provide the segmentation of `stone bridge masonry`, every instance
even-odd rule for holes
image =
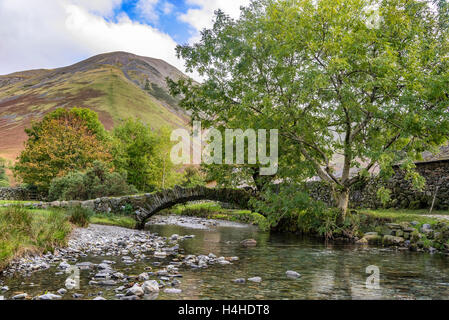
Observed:
[[[210,188],[199,186],[192,188],[188,188],[176,187],[172,189],[165,190],[151,194],[146,195],[142,202],[138,201],[133,203],[133,208],[138,209],[135,211],[137,223],[136,227],[139,229],[143,229],[148,218],[149,218],[160,211],[174,206],[175,205],[197,200],[211,200],[221,202],[234,204],[245,209],[251,209],[250,199],[256,195],[251,189]]]
[[[158,192],[148,194],[116,197],[105,197],[92,200],[82,201],[64,201],[44,202],[24,204],[26,206],[32,206],[36,208],[49,208],[54,207],[67,208],[79,206],[86,208],[99,213],[133,213],[136,220],[136,228],[143,229],[147,220],[152,216],[163,210],[178,204],[182,204],[190,201],[203,200],[209,200],[232,204],[244,209],[252,209],[250,203],[250,199],[257,196],[256,192],[252,189],[209,188],[201,186],[190,188],[184,188],[177,186],[172,189],[163,190]],[[6,204],[2,206],[11,206],[15,204]]]

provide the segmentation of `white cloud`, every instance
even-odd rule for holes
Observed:
[[[17,71],[39,68],[53,68],[69,65],[96,54],[113,51],[125,51],[141,55],[162,59],[184,71],[182,60],[178,60],[175,55],[176,42],[167,34],[145,24],[141,24],[130,20],[125,13],[113,22],[108,21],[102,16],[111,14],[113,10],[121,1],[93,0],[0,0],[0,74],[5,74]]]
[[[187,23],[195,29],[196,31],[191,40],[191,42],[197,39],[199,31],[203,29],[212,27],[213,23],[214,11],[220,9],[234,18],[238,18],[240,14],[240,6],[246,6],[251,2],[248,0],[186,0],[187,4],[200,7],[201,8],[190,9],[184,14],[180,15],[179,18],[182,21]]]
[[[183,62],[177,59],[175,53],[176,43],[171,36],[154,27],[133,21],[124,13],[117,17],[114,12],[124,0],[0,0],[0,74],[7,74],[17,71],[40,68],[54,68],[72,64],[96,54],[113,51],[125,51],[141,55],[162,59],[184,71]],[[192,27],[193,33],[190,42],[194,41],[201,29],[212,26],[213,11],[219,8],[234,17],[238,17],[240,5],[248,5],[249,0],[186,0],[187,4],[199,8],[189,10],[178,18]],[[168,0],[139,0],[136,7],[146,18],[157,26],[158,14],[170,15],[177,8]],[[201,79],[194,73],[194,79]]]
[[[69,5],[67,9],[66,27],[72,38],[81,45],[92,54],[111,51],[125,51],[140,55],[148,56],[162,59],[175,66],[182,69],[182,63],[176,58],[174,49],[177,43],[170,36],[150,26],[131,21],[125,14],[120,17],[116,23],[107,22],[101,17],[92,15],[77,6]]]
[[[175,6],[171,3],[167,1],[165,1],[162,6],[162,12],[166,15],[171,14],[175,8]]]
[[[86,9],[93,12],[103,15],[110,15],[113,11],[114,7],[115,8],[123,2],[123,0],[72,0],[71,2],[75,5],[77,5]]]
[[[157,23],[159,19],[159,16],[156,10],[156,7],[159,1],[160,0],[139,0],[136,5],[135,9],[139,12],[140,16],[144,18],[149,22]]]

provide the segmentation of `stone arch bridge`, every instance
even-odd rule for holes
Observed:
[[[110,197],[78,202],[77,203],[83,207],[91,209],[97,212],[105,213],[114,212],[128,212],[132,210],[135,215],[137,229],[143,229],[146,223],[149,218],[162,210],[191,201],[202,200],[209,200],[233,204],[243,209],[252,209],[250,199],[258,195],[252,188],[242,189],[218,188],[210,188],[199,186],[192,188],[184,188],[177,186],[172,189],[169,189],[149,194],[132,196],[127,196],[114,198]],[[70,206],[77,205],[72,200]]]

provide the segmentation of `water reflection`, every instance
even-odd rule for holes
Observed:
[[[186,254],[208,254],[212,252],[218,256],[237,256],[241,259],[232,265],[222,266],[217,265],[201,270],[182,270],[181,287],[183,291],[180,295],[159,294],[158,299],[449,299],[449,258],[445,256],[406,252],[394,252],[378,248],[362,248],[349,245],[331,245],[310,239],[289,234],[272,234],[260,232],[253,228],[218,227],[212,230],[196,229],[166,225],[151,225],[148,230],[167,237],[173,234],[186,235],[194,234],[195,238],[184,241],[182,246]],[[55,275],[56,270],[52,269],[34,274],[29,278],[18,277],[11,279],[5,279],[5,284],[17,292],[27,292],[34,295],[47,291],[54,292],[63,286],[66,275]],[[129,275],[137,275],[154,261],[147,261],[131,266],[122,265],[120,258],[104,257],[87,257],[86,261],[98,263],[105,259],[118,261],[114,268]],[[79,293],[95,295],[101,290],[106,298],[115,298],[114,288],[93,288],[87,284],[91,278],[87,271],[81,271],[82,284]],[[372,265],[377,266],[380,271],[380,289],[366,289],[365,282],[370,274],[366,273],[366,267]],[[236,284],[231,281],[237,278],[246,278],[261,276],[263,281],[259,283]],[[254,238],[259,242],[256,248],[242,248],[239,243],[242,239]],[[296,280],[288,279],[285,274],[288,269],[301,273],[302,277]]]

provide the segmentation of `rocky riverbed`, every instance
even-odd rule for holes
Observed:
[[[79,228],[74,230],[66,248],[60,248],[51,253],[40,256],[23,257],[12,262],[8,268],[2,273],[0,284],[0,297],[12,299],[33,299],[50,300],[61,299],[68,294],[73,298],[87,298],[75,292],[80,284],[79,274],[83,271],[83,277],[86,273],[89,279],[88,284],[95,293],[88,298],[102,300],[102,289],[114,290],[116,299],[126,300],[147,299],[156,299],[160,290],[171,295],[181,293],[179,285],[183,276],[182,271],[188,269],[202,269],[217,266],[231,265],[240,259],[234,256],[230,257],[217,256],[213,253],[201,255],[186,255],[179,244],[194,238],[194,235],[183,235],[173,234],[168,237],[163,237],[157,234],[146,231],[139,231],[109,226],[91,225],[87,228]],[[37,272],[47,272],[53,270],[55,276],[67,276],[64,286],[54,292],[49,292],[33,296],[25,292],[18,292],[10,293],[9,288],[1,283],[7,278],[19,275],[28,277]],[[176,222],[202,228],[208,228],[229,222],[214,221],[194,218],[180,218]],[[124,267],[138,264],[147,266],[138,274],[127,274],[123,272]],[[154,222],[160,224],[173,222],[173,217],[155,217]],[[115,268],[119,264],[121,268]]]

